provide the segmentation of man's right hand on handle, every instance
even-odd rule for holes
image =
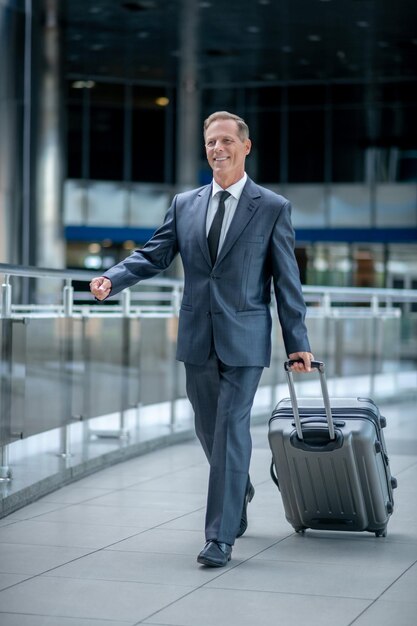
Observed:
[[[104,300],[110,293],[112,288],[112,284],[110,280],[105,277],[101,276],[93,279],[90,283],[90,290],[93,295],[99,300]]]

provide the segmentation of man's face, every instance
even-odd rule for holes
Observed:
[[[249,139],[242,141],[238,135],[238,127],[236,122],[231,119],[221,119],[213,121],[206,130],[205,139],[205,146],[207,159],[213,171],[215,179],[226,181],[228,185],[238,181],[244,174],[245,159],[251,148],[251,143]]]

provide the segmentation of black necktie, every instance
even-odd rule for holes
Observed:
[[[208,240],[208,244],[212,265],[214,265],[217,255],[219,243],[220,236],[225,210],[225,201],[230,195],[230,193],[226,191],[222,191],[220,195],[219,205],[210,228],[207,240]]]

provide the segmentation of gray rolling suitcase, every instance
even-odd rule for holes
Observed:
[[[387,424],[372,400],[365,398],[329,398],[323,362],[313,361],[312,366],[319,371],[323,398],[306,398],[297,400],[290,366],[294,361],[286,361],[285,366],[290,393],[290,397],[279,402],[270,419],[268,437],[272,454],[271,475],[280,490],[287,519],[297,532],[303,532],[306,528],[325,530],[352,531],[370,531],[379,536],[386,536],[389,518],[393,511],[393,490],[396,486],[396,480],[391,475],[382,428]]]

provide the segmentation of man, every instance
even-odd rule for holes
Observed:
[[[207,159],[213,171],[213,182],[208,186],[178,194],[174,199],[163,224],[145,246],[91,282],[91,292],[101,300],[167,268],[178,252],[182,258],[185,282],[179,320],[177,359],[185,363],[187,393],[195,413],[195,429],[210,465],[205,528],[206,544],[196,559],[206,566],[222,567],[230,560],[234,541],[247,529],[247,506],[255,492],[248,476],[251,452],[250,411],[263,368],[269,366],[271,349],[271,317],[270,313],[271,283],[273,287],[286,351],[290,358],[302,360],[293,366],[295,371],[310,371],[311,354],[304,321],[305,309],[294,251],[294,235],[290,219],[290,204],[285,198],[255,184],[245,173],[245,160],[251,149],[248,126],[240,117],[223,111],[212,114],[203,124]]]

